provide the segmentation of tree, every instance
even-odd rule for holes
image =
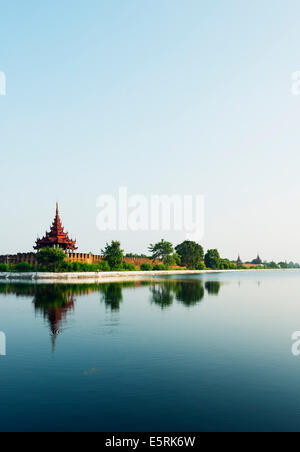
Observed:
[[[46,248],[40,249],[36,256],[37,258],[38,264],[50,271],[56,272],[60,270],[66,259],[66,256],[63,250],[58,247],[53,247],[55,248]]]
[[[0,272],[8,272],[10,271],[10,267],[9,265],[5,263],[1,263],[0,266]]]
[[[191,241],[184,241],[184,242],[175,247],[176,252],[180,257],[181,261],[181,265],[186,267],[189,269],[196,269],[200,267],[200,265],[204,258],[204,252],[203,247],[195,242]]]
[[[119,241],[112,241],[111,244],[107,243],[105,249],[101,251],[106,262],[107,261],[109,266],[111,270],[118,270],[122,268],[123,258],[123,251],[120,247],[121,245]]]
[[[154,245],[150,243],[149,250],[152,254],[152,259],[161,259],[166,265],[168,261],[170,256],[174,253],[173,245],[169,242],[168,242],[163,239],[162,240]]]
[[[239,269],[243,269],[245,268],[242,263],[239,263],[236,265],[228,259],[220,259],[220,269],[226,269],[224,270],[230,269],[234,269],[238,268]]]
[[[176,253],[173,254],[168,256],[163,259],[163,263],[169,267],[171,267],[180,266],[181,262],[180,256]]]
[[[221,261],[219,253],[217,249],[210,249],[212,250],[208,250],[205,256],[205,264],[207,268],[214,269],[219,269]]]

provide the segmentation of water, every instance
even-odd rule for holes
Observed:
[[[291,354],[291,333],[300,330],[300,271],[268,271],[160,278],[143,281],[97,285],[64,285],[0,284],[0,330],[6,334],[8,356],[0,356],[0,376],[1,396],[0,431],[269,431],[300,431],[300,359]]]

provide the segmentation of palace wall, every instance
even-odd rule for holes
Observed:
[[[0,263],[3,263],[11,265],[15,265],[20,263],[27,262],[31,265],[37,266],[36,254],[34,253],[19,253],[15,255],[4,255],[0,256]]]
[[[28,262],[29,264],[37,267],[38,263],[36,257],[36,253],[32,252],[33,253],[19,253],[15,255],[0,255],[0,263],[5,263],[10,265],[14,265],[25,262]],[[91,253],[67,253],[67,260],[70,262],[79,262],[93,264],[102,262],[105,258],[101,255],[94,255]],[[122,262],[133,264],[137,267],[140,267],[143,263],[148,263],[152,265],[158,265],[162,263],[162,261],[157,259],[153,260],[149,258],[135,257],[124,257]],[[259,267],[258,265],[252,264],[247,264],[243,263],[242,265],[247,268]]]
[[[0,263],[5,263],[10,265],[14,265],[25,262],[28,262],[30,265],[37,266],[38,264],[36,257],[36,253],[19,253],[15,255],[4,255],[0,256]],[[67,260],[70,262],[80,262],[92,264],[101,262],[105,259],[100,255],[94,255],[90,253],[67,253]],[[159,259],[153,260],[148,258],[132,257],[124,257],[123,261],[130,264],[133,264],[138,267],[144,263],[157,264],[163,263]]]

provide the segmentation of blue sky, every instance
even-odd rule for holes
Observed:
[[[202,244],[207,248],[218,247],[224,256],[235,258],[239,251],[243,259],[254,258],[258,250],[265,259],[300,260],[300,182],[299,178],[300,98],[291,95],[291,74],[300,69],[299,1],[257,0],[252,1],[236,0],[206,2],[198,0],[105,0],[68,0],[47,2],[14,0],[0,3],[0,70],[6,73],[8,95],[0,97],[1,229],[0,253],[31,250],[36,236],[48,229],[54,215],[56,199],[60,202],[65,226],[77,240],[81,251],[99,252],[108,240],[119,237],[126,251],[146,252],[148,243],[167,235],[159,233],[103,233],[96,229],[96,198],[103,193],[116,194],[119,186],[126,186],[132,194],[204,194],[206,199],[205,234]],[[173,233],[169,237],[175,242],[181,241],[182,235]]]

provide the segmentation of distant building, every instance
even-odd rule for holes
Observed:
[[[252,262],[252,264],[258,265],[262,265],[263,263],[258,253],[256,260],[255,258]]]
[[[236,263],[238,266],[241,265],[243,265],[243,263],[240,257],[240,255],[239,255],[237,260]]]

